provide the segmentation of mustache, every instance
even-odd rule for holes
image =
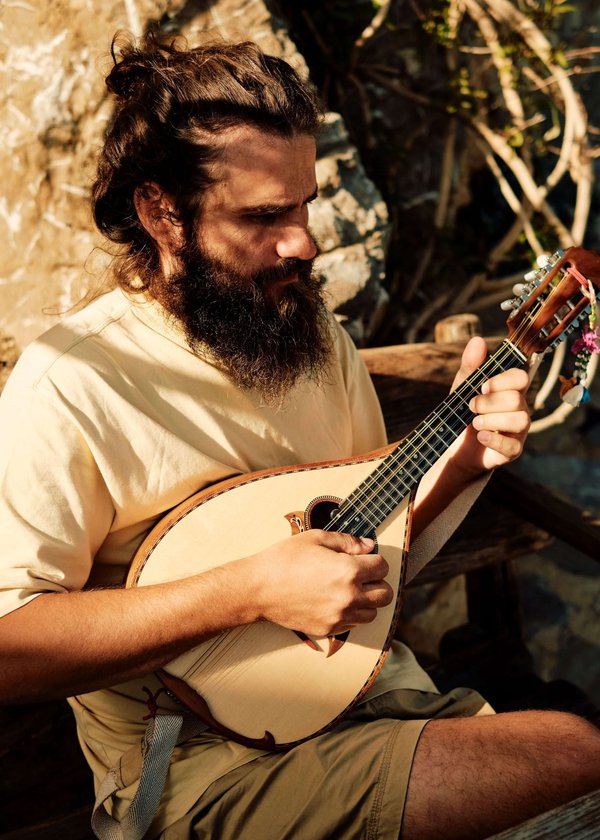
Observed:
[[[310,276],[315,259],[305,260],[298,258],[284,258],[274,266],[263,269],[256,273],[253,279],[257,286],[264,287],[285,279],[297,273],[300,277],[306,277]]]

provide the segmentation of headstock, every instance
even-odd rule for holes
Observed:
[[[516,298],[503,304],[503,308],[509,308],[513,310],[507,321],[510,341],[528,357],[535,353],[540,353],[550,347],[556,347],[589,313],[593,304],[589,289],[589,283],[600,297],[600,254],[578,247],[571,247],[564,253],[558,252],[548,259],[547,264],[526,274],[524,278],[526,282],[513,287]]]

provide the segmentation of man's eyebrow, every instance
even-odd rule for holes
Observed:
[[[268,203],[248,206],[241,208],[241,212],[245,214],[266,215],[273,213],[283,213],[293,209],[297,206],[296,203],[282,204],[274,202],[272,203]],[[317,198],[318,194],[318,186],[313,191],[308,197],[303,200],[302,204],[309,203]]]

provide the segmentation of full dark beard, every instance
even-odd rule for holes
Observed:
[[[159,300],[180,322],[191,349],[199,355],[206,355],[220,366],[237,386],[245,390],[257,390],[268,404],[280,404],[293,386],[302,379],[321,382],[327,369],[332,345],[331,328],[320,283],[312,276],[312,260],[282,260],[276,267],[262,271],[249,278],[236,268],[204,254],[199,246],[194,243],[179,254],[182,270],[171,277],[161,290]],[[298,281],[279,287],[276,281],[298,274]]]

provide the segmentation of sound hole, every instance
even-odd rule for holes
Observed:
[[[339,508],[340,500],[326,499],[317,502],[312,506],[308,513],[308,523],[310,528],[321,529],[325,528],[329,524],[332,514]]]
[[[323,499],[316,502],[307,510],[307,520],[309,528],[322,529],[329,525],[332,515],[340,505],[341,500],[331,499]],[[351,532],[359,536],[370,537],[375,541],[374,551],[377,551],[377,537],[375,529],[366,523],[362,522],[358,526],[351,529]],[[338,530],[334,528],[330,530]]]

